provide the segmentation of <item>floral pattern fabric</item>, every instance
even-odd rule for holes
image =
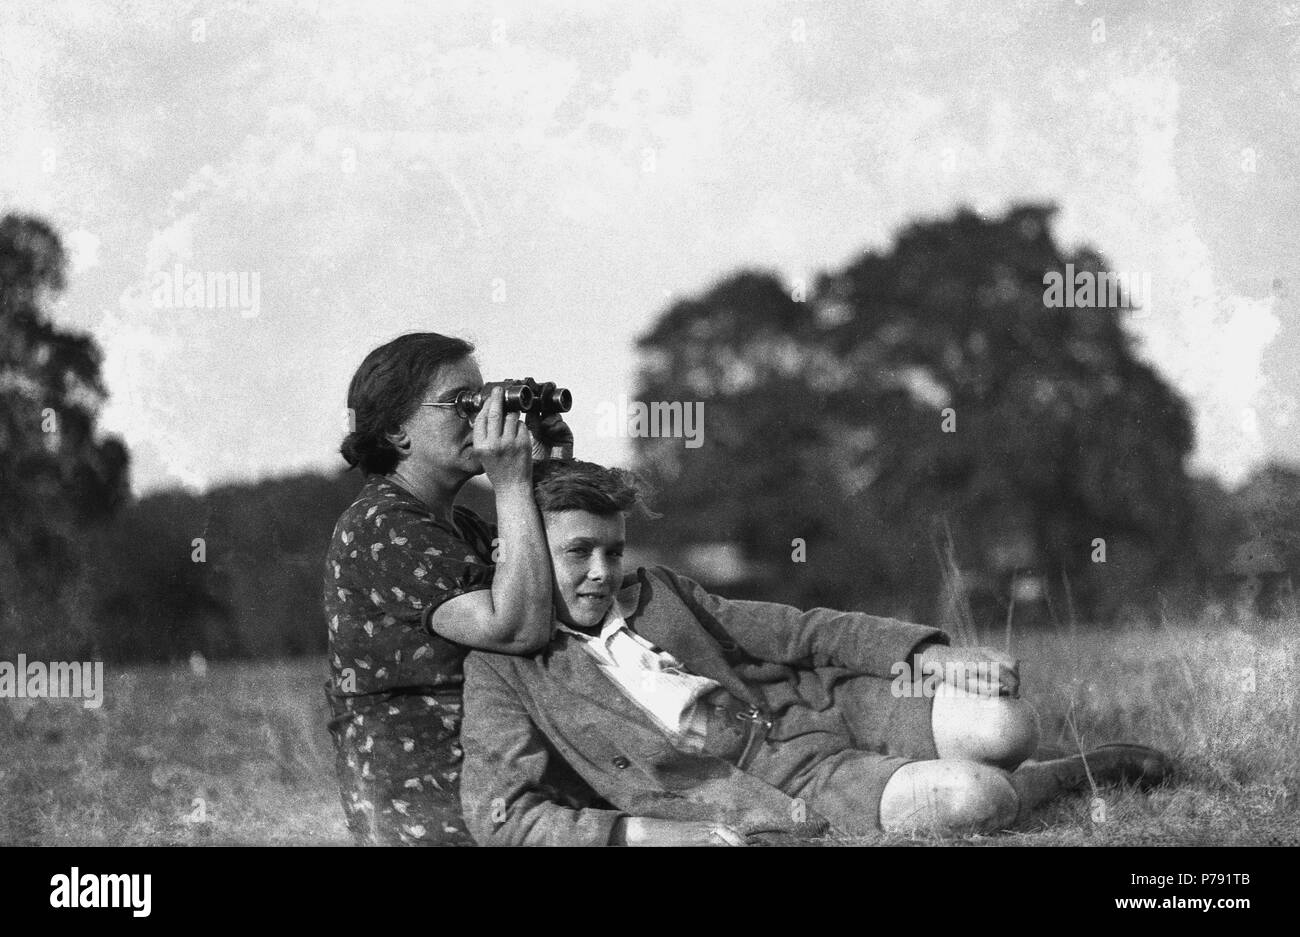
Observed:
[[[462,664],[468,649],[433,633],[427,625],[434,611],[447,599],[492,586],[494,528],[467,508],[455,507],[453,525],[435,519],[416,496],[381,476],[372,476],[337,524],[326,558],[323,601],[328,627],[331,678],[326,687],[333,713],[330,727],[337,753],[336,765],[345,815],[355,839],[364,844],[470,844],[460,813],[459,795]]]

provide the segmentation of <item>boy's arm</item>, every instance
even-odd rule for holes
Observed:
[[[806,611],[778,603],[731,600],[709,593],[693,580],[660,566],[656,571],[670,580],[675,590],[711,634],[729,636],[736,645],[755,658],[785,664],[811,666],[839,666],[859,673],[891,677],[891,665],[907,660],[927,646],[950,643],[947,635],[940,629],[863,613],[817,608]]]
[[[480,845],[609,845],[616,823],[627,814],[615,810],[573,809],[551,801],[542,790],[550,756],[543,736],[532,721],[520,699],[498,668],[506,665],[478,652],[469,654],[464,665],[464,717],[462,725],[463,769],[460,788],[463,814],[470,833]]]

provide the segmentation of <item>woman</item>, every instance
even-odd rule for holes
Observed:
[[[353,425],[340,450],[344,458],[367,476],[362,491],[338,521],[326,558],[324,594],[332,678],[328,685],[341,795],[350,831],[363,844],[470,844],[459,807],[462,661],[469,648],[527,654],[548,642],[553,618],[549,557],[541,520],[530,489],[533,458],[571,457],[572,434],[558,414],[531,425],[539,441],[516,413],[505,413],[502,389],[497,386],[472,421],[458,414],[453,402],[460,391],[477,391],[485,384],[468,342],[432,333],[404,335],[370,352],[354,375],[347,394]],[[454,502],[465,482],[484,471],[494,486],[499,527]]]

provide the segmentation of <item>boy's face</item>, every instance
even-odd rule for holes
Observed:
[[[621,513],[607,516],[575,510],[543,514],[554,575],[554,600],[557,616],[561,622],[578,628],[589,628],[599,623],[613,603],[613,598],[622,581],[622,560],[625,543],[625,519]]]

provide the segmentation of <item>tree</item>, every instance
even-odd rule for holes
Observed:
[[[1300,470],[1273,461],[1254,471],[1234,494],[1233,500],[1243,520],[1243,529],[1235,540],[1227,540],[1224,545],[1230,548],[1230,559],[1225,568],[1235,589],[1235,598],[1253,613],[1273,616],[1296,611],[1295,581],[1300,577]]]
[[[638,466],[657,483],[663,520],[652,535],[661,542],[733,541],[773,574],[762,583],[763,596],[805,604],[866,605],[900,614],[938,616],[944,592],[987,597],[982,615],[989,623],[1005,614],[1013,588],[1025,612],[1112,616],[1126,604],[1151,601],[1156,586],[1180,577],[1192,511],[1184,463],[1193,439],[1186,405],[1133,351],[1117,304],[1054,309],[1045,303],[1045,274],[1073,264],[1076,272],[1103,273],[1106,263],[1090,250],[1064,255],[1050,234],[1051,207],[1024,205],[995,220],[967,212],[906,228],[887,253],[866,253],[842,269],[820,275],[806,299],[768,273],[742,271],[699,297],[675,303],[638,343],[644,357],[637,400],[704,402],[704,445],[692,450],[672,438],[636,438]],[[792,561],[794,539],[805,541],[806,562]]]
[[[91,623],[78,611],[78,574],[90,527],[110,514],[128,495],[128,455],[118,439],[96,439],[95,419],[106,394],[100,378],[100,352],[91,337],[58,329],[43,312],[48,298],[65,287],[65,254],[57,232],[40,219],[12,214],[0,219],[0,634],[30,654],[54,648],[85,650]]]

